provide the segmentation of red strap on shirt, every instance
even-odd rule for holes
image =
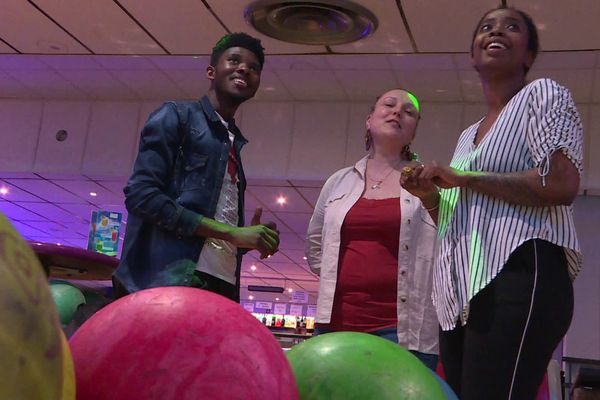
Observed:
[[[237,161],[233,144],[231,144],[229,153],[228,158],[228,165],[227,170],[231,178],[231,180],[233,184],[237,184]]]

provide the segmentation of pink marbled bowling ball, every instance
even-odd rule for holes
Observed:
[[[238,304],[211,292],[185,287],[163,287],[140,291],[120,299],[103,308],[81,326],[70,341],[76,375],[77,399],[145,400],[224,399],[298,399],[298,394],[292,371],[280,346],[268,329]]]

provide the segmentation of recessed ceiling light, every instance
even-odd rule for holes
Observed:
[[[293,290],[292,288],[288,288],[287,290],[290,294],[291,292],[292,294]]]
[[[97,195],[97,193],[95,192],[90,192],[89,195],[93,197],[96,197]]]
[[[287,203],[287,198],[285,196],[281,195],[276,200],[278,204],[282,206]]]
[[[303,260],[307,260],[307,257],[305,256],[303,256]]]
[[[253,265],[249,268],[253,271],[254,271],[258,268],[254,265]]]
[[[286,42],[315,45],[335,45],[353,42],[372,34],[378,28],[378,21],[374,14],[364,7],[354,2],[347,0],[320,0],[306,1],[284,0],[257,0],[246,7],[244,14],[246,21],[260,32],[266,35]]]
[[[249,295],[248,298],[249,300],[253,300],[254,298],[254,296],[253,295]]]
[[[1,187],[0,190],[0,194],[3,195],[7,195],[9,191],[7,187]]]
[[[276,297],[275,300],[278,301],[280,300],[279,297]]]

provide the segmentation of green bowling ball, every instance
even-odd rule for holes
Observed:
[[[393,342],[369,334],[350,332],[336,332],[316,336],[294,347],[286,353],[293,370],[301,400],[316,399],[340,399],[417,400],[447,400],[443,389],[427,367],[408,351]]]
[[[85,297],[81,290],[71,284],[64,282],[50,282],[50,291],[54,300],[59,316],[62,325],[68,325],[72,320],[79,306],[86,303]]]

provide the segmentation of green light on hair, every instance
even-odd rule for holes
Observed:
[[[230,35],[225,35],[215,44],[214,48],[216,49],[220,49],[226,46],[230,40],[231,39]]]
[[[419,113],[420,111],[420,107],[419,102],[415,95],[407,91],[406,92],[408,97],[411,101],[417,110]]]

